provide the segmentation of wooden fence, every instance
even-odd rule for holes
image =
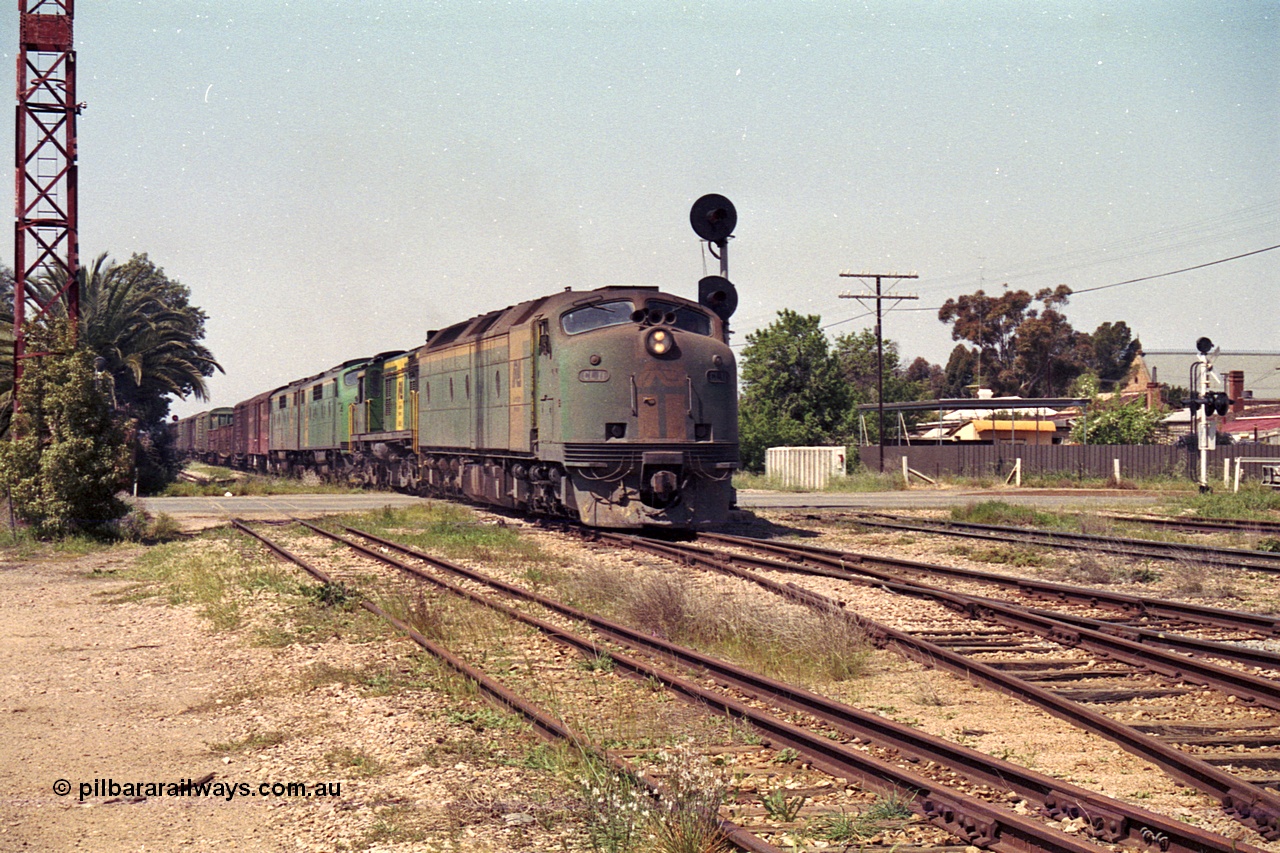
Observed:
[[[1006,477],[1012,469],[1016,459],[1022,458],[1022,477],[1059,475],[1080,478],[1108,478],[1112,476],[1115,460],[1120,460],[1121,478],[1172,476],[1196,478],[1199,464],[1199,451],[1163,445],[923,445],[885,447],[883,470],[898,473],[902,468],[902,457],[906,456],[910,467],[931,477],[945,476]],[[1224,461],[1240,457],[1262,457],[1280,459],[1280,445],[1236,444],[1208,452],[1210,482],[1222,481]],[[869,470],[878,470],[879,447],[858,447],[860,463]],[[1258,476],[1246,468],[1246,480]]]

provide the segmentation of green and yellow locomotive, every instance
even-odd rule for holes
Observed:
[[[431,495],[455,496],[542,515],[569,517],[593,526],[627,528],[654,526],[685,528],[724,522],[735,499],[730,479],[738,464],[737,375],[726,324],[736,305],[736,292],[725,277],[710,276],[700,281],[698,302],[645,286],[611,286],[584,292],[569,289],[482,315],[429,334],[423,346],[350,361],[219,411],[232,445],[223,455],[242,467],[279,473],[315,472],[321,476]],[[737,217],[722,196],[705,196],[694,207],[690,219],[700,236],[719,247],[723,274],[728,240]],[[178,447],[191,452],[210,444],[192,428],[209,424],[210,412],[175,424]]]
[[[349,461],[353,475],[364,482],[432,494],[454,495],[543,514],[566,515],[602,527],[687,526],[724,521],[733,500],[730,478],[738,460],[735,361],[725,338],[724,321],[705,307],[651,287],[609,287],[587,292],[567,291],[486,314],[431,334],[419,349],[376,357],[357,369],[359,396],[351,405]]]

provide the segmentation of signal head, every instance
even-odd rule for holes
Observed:
[[[699,303],[708,308],[723,321],[727,321],[735,311],[738,304],[738,296],[735,286],[726,278],[719,276],[706,276],[699,281]]]
[[[736,209],[730,200],[719,194],[709,194],[701,197],[693,205],[690,212],[690,220],[692,228],[699,237],[710,242],[722,243],[728,239],[736,226]]]
[[[1209,354],[1213,348],[1213,342],[1207,337],[1199,337],[1196,342],[1196,347],[1199,353],[1203,355]]]

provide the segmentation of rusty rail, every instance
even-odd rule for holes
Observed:
[[[589,741],[564,723],[477,669],[369,601],[360,601],[362,608],[384,619],[450,668],[475,684],[492,701],[526,719],[540,735],[549,740],[563,741],[606,762],[616,771],[637,779],[659,797],[663,796],[663,787],[652,780],[635,772],[628,762],[606,750],[598,750],[589,746]],[[728,842],[748,853],[785,853],[780,849],[730,821],[720,820],[721,828]],[[328,575],[247,526],[240,519],[232,519],[233,526],[262,543],[280,558],[298,566],[325,584],[335,584]]]
[[[1265,552],[1182,543],[1166,543],[1144,539],[1134,539],[966,522],[899,517],[881,513],[857,512],[852,515],[859,523],[871,526],[1006,542],[1017,541],[1069,549],[1094,551],[1163,560],[1184,560],[1192,556],[1212,565],[1280,573],[1280,555],[1271,555]]]
[[[1005,625],[1069,646],[1077,646],[1171,678],[1191,680],[1280,711],[1280,684],[1272,679],[1208,663],[1152,647],[1144,638],[1158,645],[1194,651],[1203,651],[1207,642],[1151,631],[1129,629],[1136,637],[1118,636],[1119,632],[1103,630],[1106,623],[1081,617],[1063,618],[1060,614],[1026,608],[1001,600],[950,591],[862,567],[852,571],[836,559],[811,554],[804,558],[820,565],[823,574],[863,585],[873,585],[906,595],[931,599],[973,618],[988,617]],[[723,555],[728,560],[767,570],[812,573],[792,563],[734,555]],[[1238,654],[1227,644],[1212,644],[1219,656],[1242,661],[1248,658],[1274,659],[1273,652],[1240,650]]]
[[[1164,769],[1167,773],[1218,800],[1229,815],[1272,841],[1280,837],[1280,796],[1234,776],[1214,766],[1175,749],[1157,739],[1020,678],[920,638],[848,612],[844,615],[864,630],[878,645],[893,648],[903,655],[930,667],[937,666],[1038,706],[1052,714],[1094,732]],[[583,535],[667,557],[680,563],[730,575],[756,584],[776,594],[825,612],[839,610],[842,604],[794,584],[781,584],[731,564],[728,559],[701,548],[610,533],[583,531]],[[777,564],[780,569],[798,571],[796,564]]]
[[[1280,521],[1231,518],[1219,519],[1192,517],[1135,516],[1112,513],[1096,513],[1096,517],[1122,522],[1203,532],[1235,532],[1280,534]]]
[[[679,696],[751,724],[774,743],[795,749],[817,768],[834,776],[859,780],[865,787],[883,792],[909,793],[914,809],[926,819],[974,845],[1000,850],[1052,853],[1096,853],[1096,846],[984,801],[942,787],[928,779],[788,723],[776,717],[622,653],[610,653],[617,669],[661,682]],[[471,591],[352,540],[304,522],[299,522],[315,532],[343,543],[358,552],[504,614],[586,654],[598,654],[598,646],[593,641]],[[1226,847],[1187,846],[1186,850],[1242,850],[1246,847],[1217,836]],[[1148,828],[1147,843],[1170,845],[1168,837]],[[1120,827],[1107,815],[1098,814],[1103,826]]]
[[[794,559],[798,552],[838,560],[846,567],[862,572],[865,566],[878,565],[935,575],[980,581],[1048,598],[1110,608],[1134,615],[1146,615],[1233,630],[1245,629],[1268,635],[1280,636],[1280,616],[1253,613],[1156,598],[1152,598],[1026,578],[1016,578],[991,572],[927,563],[901,558],[827,548],[801,543],[789,543],[784,546],[746,537],[700,532],[698,539],[751,548]],[[1268,662],[1280,663],[1280,656],[1272,655]]]
[[[932,761],[957,770],[977,782],[1014,791],[1039,806],[1051,819],[1068,819],[1085,816],[1092,837],[1112,844],[1127,838],[1133,843],[1148,844],[1154,836],[1165,840],[1169,851],[1211,851],[1224,843],[1222,837],[1146,811],[960,745],[922,733],[916,729],[858,709],[650,635],[469,568],[361,530],[345,527],[347,532],[419,560],[451,574],[489,586],[511,596],[537,604],[559,614],[591,625],[597,632],[622,645],[659,655],[680,665],[712,674],[716,679],[752,697],[818,718],[852,737],[862,738],[919,761]],[[1237,842],[1228,842],[1224,850],[1242,850]]]

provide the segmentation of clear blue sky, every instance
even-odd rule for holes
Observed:
[[[944,362],[954,344],[935,310],[946,298],[979,288],[1093,287],[1183,268],[1280,243],[1280,3],[1275,2],[745,2],[334,2],[330,0],[80,0],[75,17],[81,93],[81,254],[148,252],[209,314],[207,342],[228,372],[211,379],[212,405],[225,405],[355,356],[420,343],[426,330],[568,286],[648,282],[691,297],[707,264],[686,216],[692,200],[709,191],[726,194],[740,211],[730,270],[741,295],[736,342],[787,307],[836,323],[864,312],[837,294],[862,287],[839,271],[919,272],[899,288],[922,298],[887,317],[886,332],[908,355]],[[1077,296],[1066,311],[1077,329],[1124,319],[1150,348],[1188,348],[1204,333],[1228,349],[1280,349],[1279,250],[1203,270]],[[0,40],[13,68],[17,14],[0,14]],[[868,326],[864,316],[833,327],[832,334]],[[173,407],[184,416],[209,406],[188,400]]]

